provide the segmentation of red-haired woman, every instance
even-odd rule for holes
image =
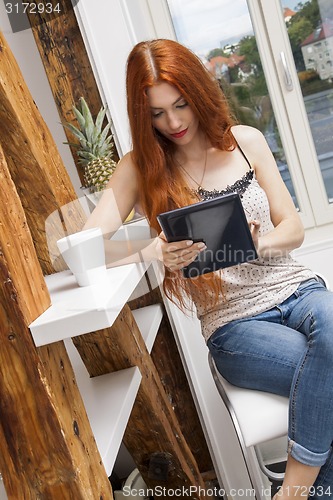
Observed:
[[[127,86],[128,112],[133,144],[132,150],[122,158],[100,202],[85,227],[100,226],[105,234],[112,234],[119,226],[115,213],[115,203],[121,220],[126,218],[134,206],[138,206],[158,235],[147,242],[132,242],[128,256],[121,242],[106,242],[108,258],[117,263],[146,259],[162,259],[166,271],[164,285],[166,293],[182,303],[184,296],[189,295],[195,304],[207,344],[222,375],[233,384],[290,397],[290,416],[288,458],[285,478],[279,494],[281,498],[314,496],[326,498],[333,495],[333,457],[330,450],[333,438],[333,382],[332,369],[333,347],[333,295],[316,278],[313,272],[290,257],[289,252],[301,245],[304,233],[300,219],[263,135],[254,128],[235,124],[220,88],[201,62],[191,51],[174,41],[158,39],[137,44],[130,53],[127,66]],[[167,243],[156,219],[157,214],[201,200],[210,199],[232,191],[239,193],[246,211],[259,259],[192,279],[185,279],[180,270],[195,259],[206,246],[190,241]]]

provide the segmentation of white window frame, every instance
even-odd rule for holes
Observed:
[[[73,6],[99,89],[101,96],[109,111],[109,117],[112,121],[117,148],[120,156],[128,152],[131,146],[131,142],[126,105],[125,78],[127,57],[132,47],[141,40],[160,37],[176,39],[174,33],[167,5],[159,2],[142,0],[93,0],[81,0]],[[153,19],[160,19],[157,24],[160,28],[156,31]]]
[[[326,194],[295,68],[281,7],[280,0],[247,0],[271,99],[299,205],[303,222],[308,231],[316,239],[331,233],[333,224],[333,206],[328,203]],[[131,148],[131,142],[126,109],[125,80],[126,62],[127,56],[134,44],[141,40],[155,38],[167,38],[176,39],[168,6],[166,0],[99,0],[97,9],[96,0],[80,0],[75,7],[78,22],[85,41],[102,97],[108,106],[120,155],[124,154]],[[284,52],[294,87],[286,90],[280,52]]]
[[[304,178],[305,190],[298,178],[295,183],[299,190],[303,201],[308,198],[314,217],[315,225],[319,226],[333,223],[333,205],[328,203],[326,190],[324,185],[311,132],[295,67],[281,7],[280,0],[248,0],[254,24],[259,23],[261,17],[261,32],[269,33],[270,37],[265,40],[277,69],[273,75],[266,71],[266,76],[275,90],[271,94],[271,98],[276,109],[284,107],[287,119],[279,123],[282,142],[286,141],[286,123],[290,124],[287,130],[296,147],[299,160],[298,164],[290,162],[292,172],[299,170],[299,174]],[[285,76],[281,62],[281,52],[284,52],[293,85],[293,90],[286,89]],[[278,87],[281,89],[276,97],[275,92]],[[264,47],[260,46],[259,50],[264,53]],[[308,223],[305,227],[311,227]],[[285,153],[289,150],[287,146]],[[283,99],[279,99],[281,95]]]
[[[303,101],[284,20],[280,0],[247,0],[248,5],[264,70],[272,104],[289,167],[291,177],[300,207],[304,228],[316,228],[317,235],[319,226],[323,227],[322,234],[329,234],[333,224],[333,206],[328,203],[326,190],[321,174],[316,152]],[[286,89],[281,59],[281,52],[284,52],[292,79],[293,85],[293,90]],[[155,4],[166,3],[166,0],[154,0]],[[161,23],[163,19],[159,18],[156,22]],[[328,230],[326,225],[331,225]]]

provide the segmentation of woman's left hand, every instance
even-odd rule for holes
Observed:
[[[256,220],[252,220],[248,222],[251,234],[256,250],[258,251],[259,247],[259,239],[260,221]]]

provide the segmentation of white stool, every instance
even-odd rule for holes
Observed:
[[[218,391],[230,415],[240,446],[252,485],[258,500],[266,500],[269,483],[266,478],[271,481],[282,481],[284,474],[273,472],[267,467],[268,463],[282,462],[286,460],[287,452],[288,404],[288,398],[260,391],[239,388],[227,382],[219,373],[210,352],[208,358],[211,371]],[[274,445],[278,444],[278,448],[270,450],[264,446],[276,439]]]
[[[282,481],[285,473],[277,473],[270,470],[266,465],[284,461],[287,457],[288,403],[288,398],[260,391],[239,388],[227,382],[218,371],[209,351],[208,357],[209,365],[218,391],[228,411],[236,433],[253,488],[258,500],[268,500],[267,487],[268,481]],[[322,275],[317,274],[318,280],[329,289],[327,281]]]

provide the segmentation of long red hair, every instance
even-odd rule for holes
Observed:
[[[138,43],[130,52],[127,63],[126,89],[127,93],[127,107],[132,138],[132,157],[139,174],[140,190],[140,200],[146,216],[151,226],[159,233],[160,228],[156,218],[159,213],[195,202],[188,189],[184,189],[185,183],[179,168],[174,160],[175,145],[154,129],[147,92],[148,88],[158,83],[165,82],[175,86],[187,102],[198,119],[200,128],[204,131],[213,147],[222,150],[232,150],[235,146],[235,140],[230,130],[234,122],[224,95],[219,85],[195,54],[187,48],[177,42],[166,39],[157,39]],[[182,290],[189,294],[189,281],[183,278],[180,272],[170,274],[167,270],[164,287],[168,297],[175,296],[181,304],[184,304]],[[213,275],[192,280],[198,288],[208,281],[215,289],[218,281]]]

